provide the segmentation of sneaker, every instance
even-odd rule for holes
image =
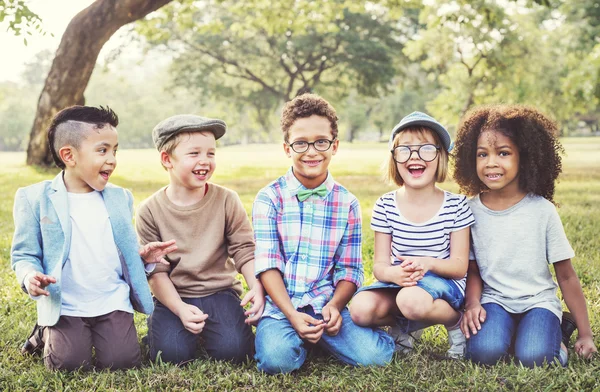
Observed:
[[[394,352],[400,354],[404,355],[408,354],[413,351],[415,341],[419,340],[423,332],[423,329],[418,330],[408,333],[403,332],[401,327],[396,325],[391,327],[389,334],[391,335],[395,342],[395,347]]]
[[[448,338],[450,345],[450,347],[446,354],[448,357],[456,359],[463,359],[466,351],[466,338],[460,329],[457,327],[452,329],[447,330],[448,334]]]
[[[577,328],[575,321],[570,312],[563,312],[561,327],[562,338],[562,342],[568,349],[571,336]]]

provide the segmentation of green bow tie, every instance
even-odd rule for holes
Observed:
[[[304,201],[310,197],[310,196],[315,195],[322,197],[326,196],[328,192],[326,185],[323,183],[318,187],[314,189],[310,189],[300,190],[297,195],[299,201],[303,202]]]

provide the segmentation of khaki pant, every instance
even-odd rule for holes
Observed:
[[[44,332],[44,362],[47,368],[53,370],[72,370],[80,368],[89,369],[92,365],[92,346],[95,350],[95,367],[117,369],[135,367],[141,363],[141,353],[133,318],[133,314],[121,311],[115,311],[104,315],[95,317],[81,317],[61,316],[57,324],[51,327],[46,328]]]

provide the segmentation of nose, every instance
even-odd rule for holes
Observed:
[[[496,159],[496,157],[492,154],[490,154],[487,156],[486,167],[493,167],[497,166]]]

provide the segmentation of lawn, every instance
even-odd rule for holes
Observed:
[[[239,366],[199,359],[185,368],[162,364],[152,364],[146,360],[141,369],[127,371],[55,373],[46,371],[40,359],[21,356],[19,348],[35,321],[35,306],[19,288],[10,266],[10,248],[13,229],[12,214],[13,198],[17,188],[54,177],[56,172],[24,166],[25,153],[2,153],[0,157],[0,223],[0,391],[35,390],[269,390],[277,391],[300,390],[370,391],[377,390],[600,390],[600,359],[587,361],[576,358],[573,351],[568,368],[539,368],[531,370],[512,364],[502,364],[488,369],[465,362],[438,359],[447,349],[446,329],[434,327],[427,330],[415,353],[407,357],[398,357],[386,368],[351,368],[322,357],[310,359],[301,370],[291,375],[267,376],[258,372],[252,362]],[[600,232],[600,138],[573,138],[563,140],[567,154],[563,162],[563,173],[558,184],[556,198],[567,235],[577,255],[573,262],[581,280],[586,297],[596,344],[600,346],[600,256],[597,237]],[[385,144],[342,144],[330,167],[334,177],[358,197],[362,205],[364,240],[363,254],[367,284],[372,280],[373,235],[369,227],[372,207],[377,197],[393,188],[382,182],[380,166],[387,153]],[[254,197],[258,190],[286,171],[289,162],[278,145],[220,147],[217,156],[217,170],[212,180],[237,191],[249,214]],[[160,167],[156,150],[125,150],[119,152],[119,166],[110,181],[133,191],[137,204],[168,182],[167,173]],[[138,314],[135,321],[140,339],[146,334],[145,316]],[[457,186],[449,180],[440,187],[457,192]]]

